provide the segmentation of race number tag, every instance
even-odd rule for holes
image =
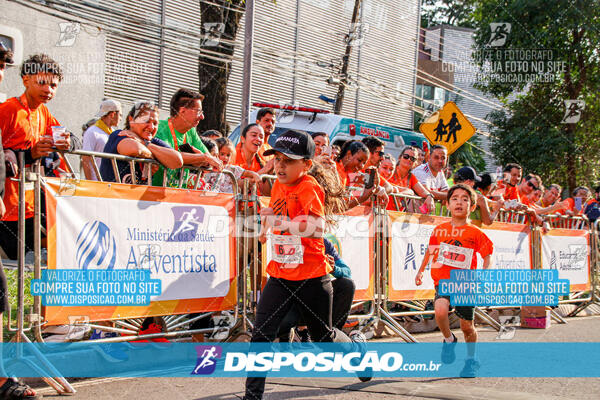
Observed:
[[[472,259],[473,255],[473,249],[461,247],[445,243],[441,243],[439,247],[438,262],[443,265],[446,265],[455,268],[466,269],[470,269]]]
[[[299,264],[303,264],[303,255],[304,249],[301,243],[301,237],[290,235],[272,235],[272,248],[273,260],[282,264],[292,264],[294,265],[286,265],[281,268],[296,268]]]

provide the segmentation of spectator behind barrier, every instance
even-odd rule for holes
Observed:
[[[499,190],[494,194],[502,195],[504,200],[519,200],[519,196],[516,186],[521,182],[522,176],[522,167],[518,164],[512,163],[508,163],[505,167],[503,171],[503,179],[497,182],[497,186]]]
[[[262,108],[257,112],[256,123],[260,125],[263,129],[264,133],[264,142],[259,150],[259,154],[265,161],[265,165],[261,171],[259,171],[259,174],[271,174],[273,171],[274,160],[270,157],[264,155],[264,152],[272,148],[268,143],[270,135],[274,132],[275,128],[276,120],[276,111],[272,108]]]
[[[160,120],[156,137],[167,143],[174,149],[180,153],[185,165],[208,167],[221,171],[222,165],[218,158],[211,156],[197,134],[196,127],[200,121],[204,119],[204,115],[202,107],[203,95],[195,91],[183,88],[176,91],[170,101],[170,116],[168,120]],[[167,179],[166,186],[177,187],[180,179],[180,173],[183,173],[183,182],[189,182],[189,170],[185,169],[181,171],[167,171]],[[163,166],[158,171],[153,177],[153,186],[163,186]]]
[[[584,213],[592,224],[600,217],[600,186],[595,188],[595,198],[589,200],[584,210]]]
[[[218,158],[219,154],[217,144],[214,139],[213,139],[206,137],[202,137],[200,138],[202,142],[207,149],[209,154],[214,157]]]
[[[389,154],[384,154],[380,165],[378,171],[381,177],[385,178],[389,183],[394,173],[396,165],[396,160]]]
[[[428,163],[417,166],[412,172],[423,186],[431,192],[435,200],[444,201],[446,197],[449,186],[443,171],[446,166],[448,155],[447,150],[444,146],[438,145],[431,146],[431,153]]]
[[[416,195],[425,198],[425,206],[428,212],[435,209],[434,198],[433,194],[420,183],[412,171],[417,164],[417,151],[416,147],[408,146],[401,151],[393,176],[390,180],[391,185],[395,185],[396,193],[412,195]],[[409,211],[415,212],[419,211],[418,207]],[[390,208],[392,201],[387,209],[395,209],[395,207]]]
[[[533,193],[533,192],[542,188],[542,182],[541,178],[537,175],[533,174],[528,174],[517,187],[517,200],[521,203],[529,207],[533,204],[529,198],[529,195]]]
[[[475,190],[480,192],[483,195],[490,199],[492,199],[491,195],[494,191],[496,187],[496,182],[490,173],[485,173],[480,176],[481,180],[480,182],[476,182],[474,186]]]
[[[117,128],[122,116],[122,110],[121,103],[115,100],[107,99],[100,104],[100,109],[96,116],[97,120],[83,133],[83,151],[102,152],[108,140],[109,135]],[[91,180],[99,180],[99,177],[97,177],[92,164],[92,158],[87,156],[82,156],[82,165],[86,179]],[[97,167],[99,168],[101,163],[102,158],[96,158]]]
[[[355,140],[352,140],[345,143],[336,159],[336,167],[342,184],[346,186],[350,186],[354,183],[349,180],[349,174],[355,174],[364,169],[370,155],[369,150],[366,145],[359,141]]]
[[[368,136],[361,139],[362,143],[366,145],[369,150],[370,154],[365,166],[362,177],[366,176],[367,170],[373,168],[377,171],[384,155],[384,142],[377,138],[372,136]],[[394,186],[389,183],[386,179],[380,176],[379,183],[382,188],[384,189],[387,194],[391,194],[395,191]],[[362,185],[365,179],[358,180]]]
[[[20,396],[27,399],[38,399],[36,392],[27,385],[14,378],[8,379],[2,361],[2,353],[0,350],[0,396],[3,398],[9,398],[11,392],[16,395],[20,393]],[[0,343],[3,339],[3,327],[4,323],[3,314],[8,308],[8,288],[3,266],[0,260]],[[6,175],[2,133],[0,129],[0,220],[4,217],[6,210],[3,199],[5,186]],[[7,65],[13,63],[13,53],[0,42],[0,84],[3,79],[5,69]],[[2,227],[4,222],[0,221],[0,234],[5,238],[7,233]],[[14,242],[17,241],[13,238],[9,238]]]
[[[476,210],[471,214],[471,218],[474,219],[481,220],[483,224],[488,225],[492,224],[496,217],[500,208],[502,208],[503,201],[495,202],[487,199],[482,193],[475,191],[476,195]],[[481,183],[482,178],[478,176],[475,170],[469,166],[463,166],[454,174],[454,184],[463,184],[473,188],[477,183]]]
[[[16,153],[22,150],[25,154],[25,163],[29,165],[53,152],[52,145],[64,151],[70,148],[70,138],[68,134],[54,142],[52,136],[52,126],[61,126],[45,105],[55,96],[59,83],[63,77],[60,65],[47,55],[43,54],[37,54],[29,57],[21,66],[21,76],[25,91],[20,97],[12,97],[0,106],[0,129],[5,158],[9,166],[10,176],[18,177],[19,172]],[[19,185],[18,180],[7,179],[5,184],[4,203],[6,210],[0,226],[0,245],[10,259],[17,259],[18,251],[18,219]],[[26,236],[25,241],[26,251],[32,250],[34,233],[33,224],[34,207],[33,196],[33,190],[27,190],[25,198],[26,205],[25,216]]]
[[[266,161],[260,156],[259,151],[264,143],[265,137],[263,127],[256,123],[250,123],[241,132],[240,142],[236,147],[235,152],[236,152],[234,165],[237,165],[246,170],[254,171],[259,175],[266,174]],[[262,195],[268,196],[270,193],[270,183],[265,181],[260,183],[258,187],[259,191]]]
[[[567,199],[565,202],[565,209],[563,213],[570,216],[578,216],[582,215],[585,208],[588,204],[588,202],[591,198],[590,189],[585,186],[579,186],[572,191],[572,197]]]
[[[218,156],[223,163],[224,167],[223,169],[232,172],[237,180],[244,178],[251,179],[254,183],[259,184],[261,183],[261,179],[257,172],[246,170],[239,166],[229,164],[234,157],[234,148],[232,142],[227,138],[222,137],[217,139],[216,141]],[[205,174],[204,179],[206,183],[205,190],[226,193],[233,193],[233,184],[231,181],[231,177],[222,173],[209,172]]]
[[[318,162],[326,168],[331,168],[329,169],[335,170],[335,163],[332,152],[332,148],[330,145],[329,136],[324,132],[316,132],[311,135],[315,144],[315,156],[314,160]]]
[[[182,168],[183,160],[181,154],[172,148],[165,142],[155,137],[158,125],[158,107],[151,102],[141,100],[134,105],[127,115],[125,123],[125,130],[115,130],[110,136],[104,149],[104,153],[117,154],[138,158],[155,159],[167,168],[173,169]],[[104,157],[101,163],[100,173],[104,181],[111,182],[116,182],[111,160]],[[117,161],[117,167],[122,183],[133,184],[129,162]],[[149,178],[145,167],[142,172],[139,163],[135,163],[135,174],[136,184],[145,184]]]
[[[333,144],[332,146],[331,144],[332,150],[332,159],[335,160],[336,160],[339,155],[341,151],[341,147],[339,145],[335,144]]]
[[[220,132],[216,130],[206,130],[199,136],[206,138],[213,139],[211,140],[216,140],[219,138],[224,137],[224,135]]]

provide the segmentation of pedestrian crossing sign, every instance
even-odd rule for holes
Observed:
[[[454,102],[449,101],[440,109],[435,112],[422,123],[419,128],[432,145],[442,145],[447,148],[450,155],[463,145],[467,140],[473,136],[476,130],[469,120],[466,118]]]

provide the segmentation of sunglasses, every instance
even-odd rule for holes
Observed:
[[[527,184],[533,189],[537,191],[538,190],[540,189],[538,187],[531,183],[531,181],[528,181]]]
[[[375,152],[377,153],[379,157],[383,157],[385,155],[384,151],[377,151],[379,152]]]
[[[411,162],[415,162],[418,159],[415,157],[411,156],[407,154],[403,154],[402,157],[403,159],[413,161]]]

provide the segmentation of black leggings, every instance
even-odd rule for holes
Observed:
[[[332,310],[332,327],[342,330],[344,325],[347,320],[355,293],[355,285],[352,279],[343,277],[332,280],[333,295]],[[302,314],[300,308],[295,304],[285,317],[281,324],[278,334],[280,342],[288,341],[288,336],[291,329],[300,324]]]
[[[330,275],[300,281],[293,281],[270,277],[262,292],[257,308],[256,319],[251,342],[272,342],[276,337],[282,321],[294,305],[298,306],[305,318],[312,339],[316,342],[350,342],[349,338],[342,332],[332,329],[332,302],[333,290]],[[248,377],[246,381],[246,399],[251,400],[262,399],[265,385],[265,377]]]

